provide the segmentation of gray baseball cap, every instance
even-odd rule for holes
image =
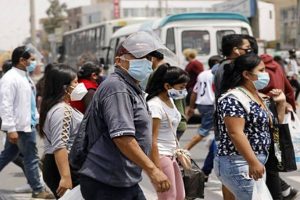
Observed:
[[[122,46],[131,54],[135,57],[137,58],[141,58],[149,54],[154,51],[156,51],[164,55],[164,58],[169,61],[173,61],[173,63],[177,63],[178,59],[174,53],[168,49],[154,32],[146,31],[139,31],[130,35],[123,41]]]

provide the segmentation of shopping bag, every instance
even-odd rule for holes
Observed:
[[[284,123],[288,124],[290,131],[293,144],[295,153],[296,165],[297,163],[298,169],[300,166],[300,121],[297,115],[293,112],[290,112],[285,115]]]
[[[80,188],[80,185],[77,186],[71,190],[68,190],[59,200],[84,200],[84,198],[82,196]]]
[[[273,199],[266,185],[264,180],[263,179],[259,179],[256,181],[254,181],[253,191],[252,196],[252,200],[273,200]]]
[[[204,189],[205,177],[202,171],[193,159],[191,159],[191,169],[189,170],[183,170],[183,180],[185,189],[186,199],[204,198]]]
[[[294,147],[290,131],[289,125],[286,123],[279,123],[279,120],[275,102],[271,100],[269,107],[274,117],[273,123],[271,125],[271,145],[269,151],[269,157],[267,162],[265,166],[266,166],[267,169],[272,169],[273,171],[284,172],[288,172],[297,170]]]

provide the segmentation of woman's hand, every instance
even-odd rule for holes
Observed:
[[[56,192],[58,196],[62,197],[68,189],[72,189],[72,181],[71,177],[61,177],[61,179],[59,185],[59,186]]]
[[[277,103],[285,103],[286,99],[286,97],[282,91],[283,90],[277,89],[272,89],[270,92],[271,96],[272,96],[274,101]]]
[[[255,180],[257,180],[263,177],[265,170],[265,168],[263,164],[257,160],[255,163],[251,164],[249,164],[249,176]]]

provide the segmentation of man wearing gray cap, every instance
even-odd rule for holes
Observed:
[[[152,66],[150,52],[166,48],[147,32],[137,32],[127,37],[117,50],[115,59],[116,69],[101,85],[95,94],[90,107],[87,113],[88,117],[86,132],[90,147],[85,161],[80,171],[80,184],[83,197],[88,200],[93,199],[112,200],[110,199],[139,200],[144,200],[145,197],[138,184],[142,178],[142,169],[146,172],[158,192],[163,192],[168,190],[170,186],[169,180],[166,176],[148,157],[151,150],[151,119],[148,108],[143,96],[143,93],[139,85],[152,71]]]

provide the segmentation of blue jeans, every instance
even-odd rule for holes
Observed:
[[[237,200],[251,200],[252,198],[254,179],[249,177],[249,166],[246,160],[240,155],[236,155],[232,156],[216,156],[214,161],[215,167],[215,171],[216,175],[221,182],[232,192]],[[256,156],[262,164],[265,164],[268,155],[260,154]]]
[[[201,125],[198,131],[199,134],[204,137],[208,135],[210,130],[212,129],[214,124],[213,122],[214,118],[213,119],[214,109],[214,105],[197,105],[197,107],[201,117]]]
[[[217,145],[216,144],[215,139],[214,139],[211,144],[209,150],[209,151],[205,159],[204,164],[202,170],[207,177],[210,173],[211,173],[214,166],[214,160],[217,149]]]
[[[18,140],[17,144],[13,144],[6,140],[5,147],[3,151],[1,152],[0,157],[0,171],[8,164],[12,161],[21,153],[25,157],[23,158],[25,174],[28,182],[33,190],[33,192],[39,192],[43,190],[43,186],[40,180],[39,168],[38,163],[39,163],[38,152],[36,145],[36,133],[34,129],[32,132],[18,132],[19,137]]]

